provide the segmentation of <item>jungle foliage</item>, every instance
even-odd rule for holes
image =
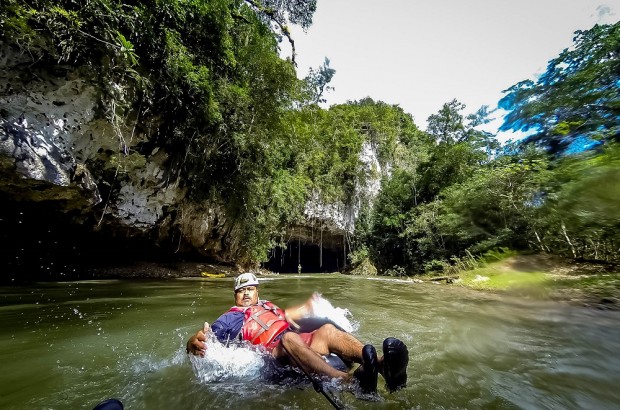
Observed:
[[[303,80],[298,79],[293,61],[279,56],[279,40],[289,36],[288,24],[297,24],[306,29],[311,24],[316,5],[315,1],[200,0],[132,1],[97,0],[31,1],[7,0],[0,9],[3,42],[32,56],[32,65],[40,67],[72,67],[97,82],[102,91],[100,113],[118,128],[119,151],[107,155],[121,163],[123,158],[147,156],[161,148],[169,155],[167,183],[177,183],[188,190],[188,200],[199,203],[206,201],[219,203],[226,211],[226,217],[236,225],[235,233],[245,247],[237,262],[244,265],[264,259],[275,240],[292,221],[298,220],[310,196],[326,201],[350,203],[372,170],[364,169],[359,157],[366,142],[373,145],[387,162],[396,153],[400,135],[412,141],[418,131],[410,117],[397,107],[370,100],[324,109],[315,104],[323,100],[335,71],[327,61]],[[139,142],[125,141],[127,131],[137,127],[144,136]],[[99,181],[114,186],[113,178],[122,177],[110,172]]]
[[[383,271],[415,273],[448,265],[466,255],[476,255],[502,248],[540,251],[580,258],[613,261],[620,260],[619,189],[620,150],[614,141],[618,140],[620,65],[620,23],[576,33],[575,45],[550,62],[546,73],[535,82],[528,80],[509,88],[500,104],[509,111],[502,128],[535,131],[525,142],[500,146],[493,135],[478,129],[487,119],[487,106],[465,118],[465,106],[454,99],[429,118],[426,133],[418,129],[411,116],[398,107],[369,98],[324,109],[316,104],[325,100],[334,71],[328,61],[299,81],[293,61],[279,56],[279,43],[285,36],[292,44],[288,24],[311,25],[316,1],[224,0],[86,1],[6,0],[0,8],[1,42],[31,54],[34,66],[75,66],[101,84],[101,114],[120,127],[151,124],[138,144],[120,139],[117,156],[146,155],[161,147],[169,154],[168,181],[186,187],[192,202],[212,201],[222,204],[246,247],[237,263],[246,264],[264,260],[282,231],[299,219],[309,198],[361,206],[353,244],[352,260],[370,259]],[[381,191],[373,201],[361,188],[372,178],[381,178]],[[379,166],[361,160],[369,150],[377,154]]]
[[[618,55],[620,48],[620,23],[608,26],[595,26],[591,30],[577,32],[574,46],[549,63],[547,72],[536,82],[524,81],[508,89],[500,105],[509,110],[503,129],[535,130],[534,134],[519,143],[509,143],[501,148],[489,134],[478,131],[476,125],[485,121],[486,107],[467,119],[461,114],[465,107],[456,100],[445,104],[438,113],[429,117],[427,131],[434,140],[423,157],[410,166],[397,168],[384,183],[367,227],[359,232],[363,250],[385,271],[400,267],[411,273],[444,269],[466,259],[498,249],[543,252],[580,259],[614,262],[620,261],[620,217],[618,213],[620,197],[618,126],[620,122],[620,69]]]

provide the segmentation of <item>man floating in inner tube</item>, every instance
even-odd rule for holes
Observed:
[[[255,345],[261,345],[280,362],[300,367],[306,372],[341,379],[347,382],[357,379],[363,392],[368,393],[376,392],[378,373],[382,374],[386,382],[387,391],[393,392],[406,386],[407,377],[408,351],[406,345],[397,338],[386,338],[383,343],[383,356],[378,359],[376,349],[371,344],[364,345],[349,333],[343,331],[331,324],[325,324],[313,332],[307,333],[298,333],[297,321],[312,311],[312,298],[303,305],[283,310],[270,302],[259,299],[258,291],[259,281],[253,273],[243,273],[235,279],[234,291],[235,305],[227,312],[222,315],[209,327],[206,322],[204,327],[187,341],[187,353],[204,356],[207,333],[212,332],[222,344],[235,340],[243,340]],[[361,364],[352,375],[332,367],[323,358],[331,353],[336,354],[344,360]]]

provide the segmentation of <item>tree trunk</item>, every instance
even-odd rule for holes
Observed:
[[[537,231],[535,230],[534,229],[534,233],[536,237],[538,243],[541,250],[541,251],[545,252],[546,250],[544,244],[541,239]]]
[[[577,258],[576,252],[574,246],[571,241],[567,233],[567,231],[564,222],[561,222],[562,233],[563,233],[565,238],[571,249],[573,256],[573,258]]]

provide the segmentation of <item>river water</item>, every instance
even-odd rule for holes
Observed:
[[[383,339],[391,335],[402,339],[409,346],[408,387],[391,395],[380,384],[378,401],[362,400],[346,390],[333,392],[348,408],[361,409],[478,409],[620,409],[620,314],[548,302],[521,300],[444,285],[418,284],[404,281],[328,275],[282,276],[272,276],[261,283],[261,298],[269,299],[283,307],[304,301],[315,289],[337,306],[349,309],[357,338],[380,348]],[[232,278],[204,279],[195,278],[160,281],[93,281],[42,283],[0,288],[0,366],[0,409],[91,409],[99,402],[112,396],[121,400],[127,409],[328,409],[332,406],[307,383],[299,382],[291,386],[267,381],[252,374],[205,378],[184,352],[185,340],[207,321],[212,322],[233,303]],[[251,366],[239,355],[237,371]]]

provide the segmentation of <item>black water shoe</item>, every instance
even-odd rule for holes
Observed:
[[[383,345],[383,373],[386,383],[386,387],[388,391],[393,392],[398,390],[406,386],[407,378],[407,367],[409,359],[407,346],[400,340],[391,337],[384,340]]]
[[[124,409],[123,405],[119,400],[115,399],[108,399],[98,404],[93,410],[122,410]]]
[[[375,347],[369,344],[363,347],[362,352],[362,357],[363,363],[358,367],[354,373],[354,376],[358,379],[360,387],[363,393],[366,394],[376,393],[377,389],[378,371],[378,362],[377,353]]]

